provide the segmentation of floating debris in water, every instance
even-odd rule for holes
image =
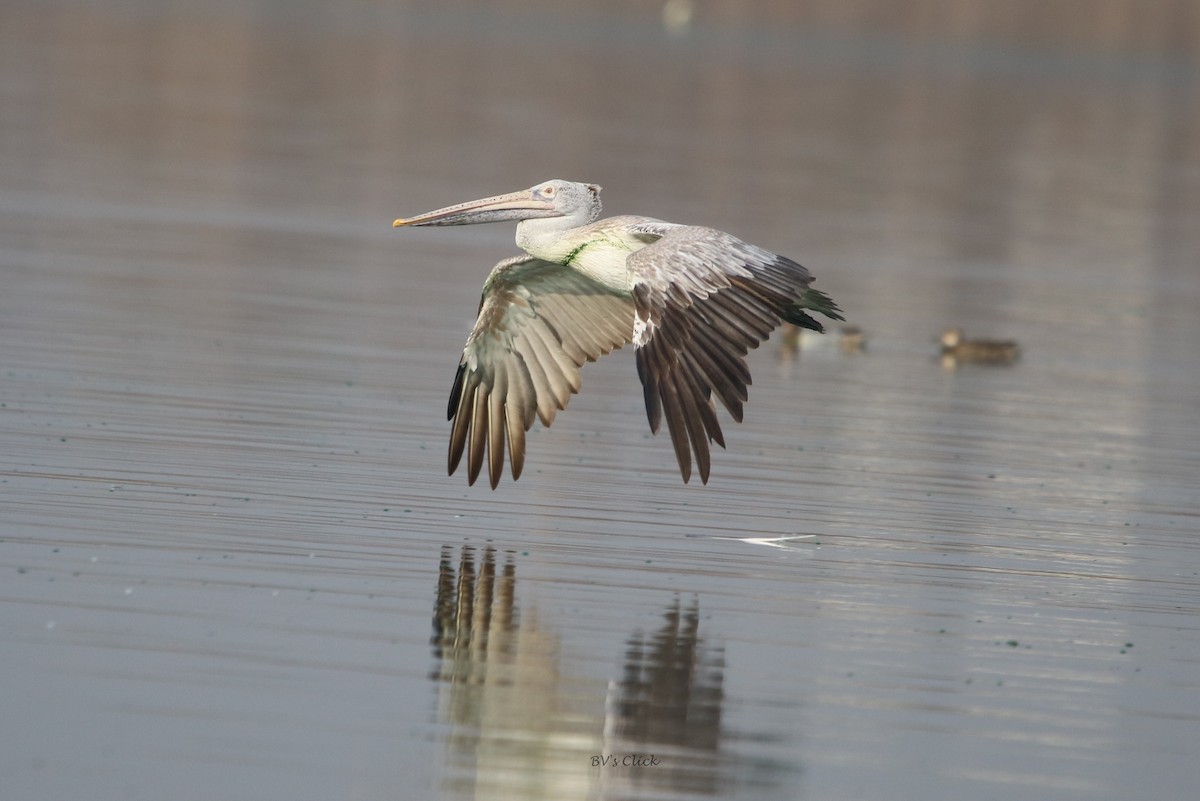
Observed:
[[[701,535],[687,535],[691,537],[700,537],[719,540],[735,541],[755,545],[760,545],[788,550],[792,549],[792,543],[806,540],[815,541],[816,534],[797,535],[770,537],[748,537]],[[812,544],[820,544],[815,542]]]

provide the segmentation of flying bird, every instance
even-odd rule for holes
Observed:
[[[466,452],[468,483],[475,484],[486,454],[491,487],[495,489],[502,475],[506,441],[513,480],[519,479],[525,461],[525,436],[537,416],[547,427],[581,385],[581,366],[632,341],[651,432],[657,433],[665,417],[684,483],[692,476],[693,454],[702,482],[709,480],[711,441],[725,447],[713,397],[740,423],[751,377],[744,357],[784,321],[820,332],[824,328],[805,309],[842,321],[838,306],[825,294],[809,287],[814,278],[802,265],[715,229],[671,223],[641,216],[619,216],[600,220],[600,186],[551,179],[525,190],[463,203],[395,221],[394,226],[444,226],[518,220],[515,243],[526,253],[500,261],[485,280],[476,323],[466,342],[450,394],[447,418],[452,421],[447,469],[453,475]]]

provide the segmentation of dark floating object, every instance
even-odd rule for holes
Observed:
[[[802,265],[711,228],[680,225],[645,217],[621,216],[600,220],[599,185],[552,180],[516,192],[459,204],[394,222],[395,226],[439,226],[517,220],[516,243],[527,253],[500,261],[485,282],[476,324],[466,343],[450,396],[447,415],[452,421],[448,466],[452,475],[466,452],[469,483],[474,483],[487,456],[490,484],[495,489],[502,474],[506,441],[514,481],[522,474],[526,433],[537,416],[547,427],[581,385],[580,366],[632,341],[651,431],[656,433],[665,415],[684,483],[691,477],[693,455],[703,483],[709,478],[710,441],[725,447],[713,396],[740,422],[751,378],[744,357],[784,321],[819,332],[824,328],[806,310],[843,320],[833,299],[810,287],[813,277]]]
[[[967,340],[961,328],[948,328],[941,334],[941,358],[943,366],[952,370],[960,363],[996,365],[1010,365],[1019,358],[1020,348],[1015,341]]]

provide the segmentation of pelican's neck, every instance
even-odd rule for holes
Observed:
[[[532,256],[556,263],[567,264],[569,254],[578,246],[598,236],[593,230],[597,226],[589,224],[576,224],[572,218],[564,217],[523,220],[518,224],[516,232],[516,242],[519,247]]]
[[[557,217],[526,219],[519,222],[516,231],[516,243],[525,251],[539,258],[549,258],[532,249],[544,250],[558,242],[569,238],[574,229],[585,227],[571,215],[570,217]]]
[[[630,252],[645,243],[628,242],[604,225],[604,221],[576,226],[564,223],[565,218],[523,220],[517,227],[516,242],[525,252],[537,258],[572,268],[623,295],[628,294],[629,288],[628,272],[625,261]]]

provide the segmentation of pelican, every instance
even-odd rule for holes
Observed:
[[[475,326],[467,338],[450,394],[448,412],[451,428],[447,471],[453,475],[466,451],[468,483],[475,484],[486,454],[491,488],[496,489],[503,471],[506,439],[513,481],[519,478],[525,461],[525,436],[537,416],[548,427],[580,387],[582,365],[632,341],[651,433],[657,433],[665,416],[684,484],[692,477],[693,453],[702,483],[710,477],[710,441],[725,447],[713,397],[740,423],[751,377],[744,357],[784,321],[820,332],[824,327],[803,310],[813,310],[838,321],[843,319],[833,299],[810,287],[813,278],[802,265],[711,228],[682,225],[639,216],[620,216],[599,220],[601,186],[551,179],[521,191],[470,201],[395,221],[394,227],[443,226],[518,220],[515,243],[526,253],[499,261],[485,281]]]

